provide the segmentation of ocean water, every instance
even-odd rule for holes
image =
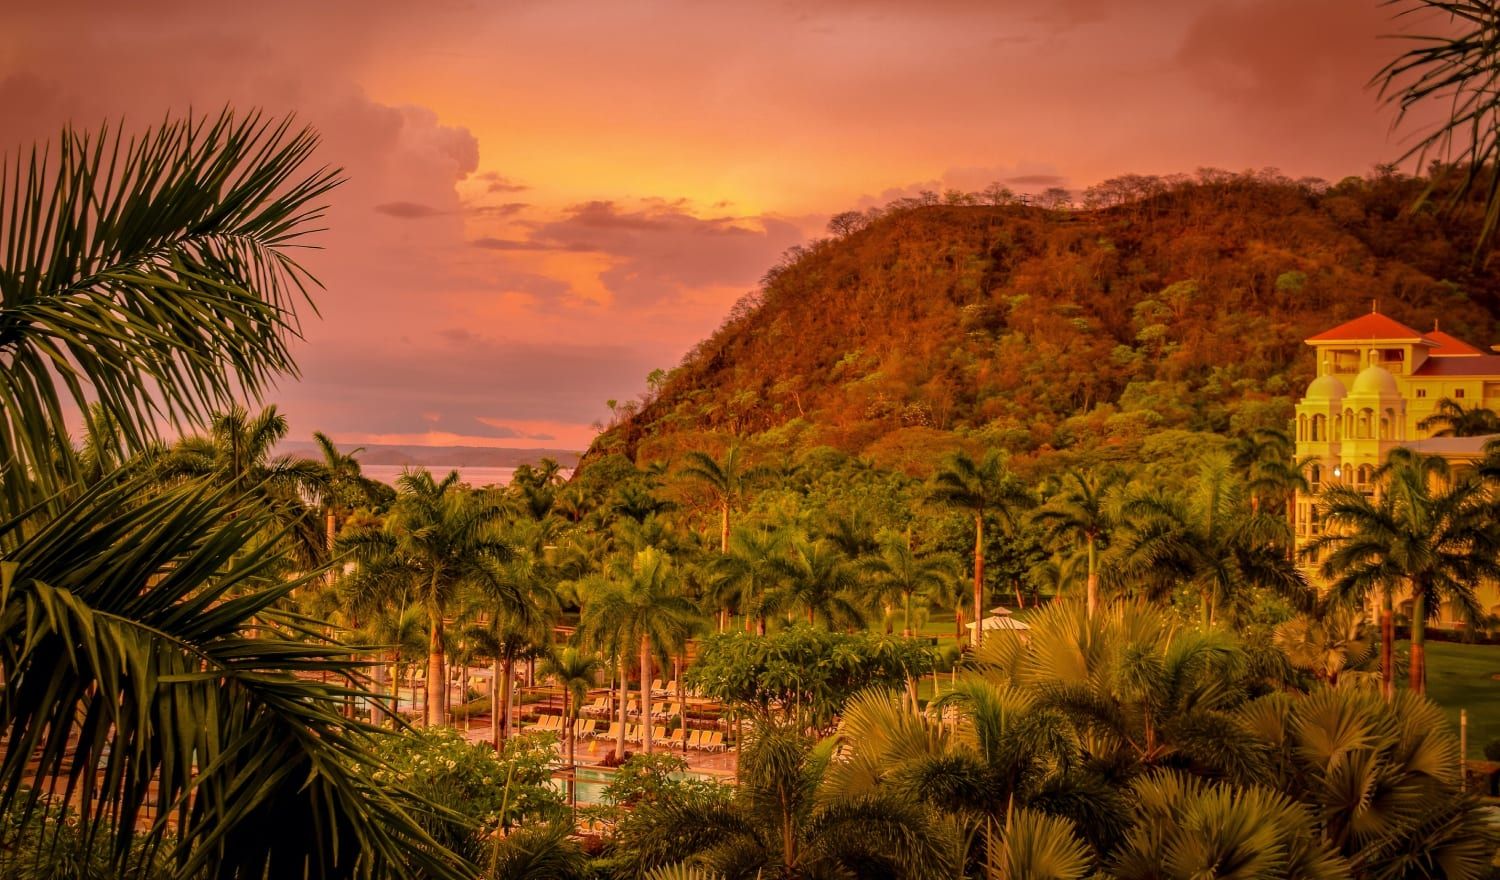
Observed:
[[[461,467],[433,465],[424,467],[433,474],[435,479],[442,479],[450,470],[458,470],[463,480],[472,486],[477,487],[507,484],[515,473],[515,467]],[[366,464],[361,469],[364,476],[393,486],[396,480],[408,466],[392,465]]]

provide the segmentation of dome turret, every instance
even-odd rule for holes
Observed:
[[[1399,386],[1391,373],[1382,367],[1372,364],[1360,372],[1354,380],[1351,391],[1352,396],[1386,398],[1400,398]]]
[[[1336,402],[1342,400],[1348,391],[1342,381],[1330,374],[1323,374],[1314,379],[1307,388],[1304,398],[1305,402]]]

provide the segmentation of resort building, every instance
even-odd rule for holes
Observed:
[[[1432,437],[1418,425],[1436,411],[1439,402],[1447,398],[1466,407],[1480,406],[1500,411],[1500,354],[1480,349],[1438,329],[1422,332],[1374,311],[1304,340],[1315,352],[1317,375],[1298,404],[1293,425],[1298,460],[1311,462],[1306,472],[1313,491],[1295,498],[1295,532],[1299,547],[1322,531],[1314,496],[1330,481],[1346,482],[1371,495],[1375,494],[1374,473],[1394,447],[1407,447],[1461,464],[1477,459],[1489,437]],[[1486,608],[1498,598],[1486,590]],[[1435,622],[1450,622],[1446,608]]]

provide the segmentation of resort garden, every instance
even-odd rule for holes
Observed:
[[[1389,457],[1374,497],[1333,485],[1320,497],[1326,529],[1309,553],[1296,553],[1286,499],[1311,488],[1280,433],[1163,435],[1136,459],[1013,460],[978,434],[928,472],[887,470],[826,447],[792,449],[725,436],[673,461],[595,455],[574,475],[549,462],[523,467],[502,487],[412,469],[392,489],[362,476],[358,454],[319,435],[320,459],[278,455],[290,427],[262,395],[296,368],[287,348],[317,288],[298,260],[339,172],[307,169],[317,138],[273,119],[228,115],[171,123],[137,140],[78,132],[0,177],[0,474],[0,609],[3,643],[0,876],[190,878],[1141,878],[1488,878],[1499,843],[1479,740],[1466,743],[1428,689],[1462,653],[1483,672],[1500,665],[1484,647],[1430,643],[1428,617],[1447,607],[1476,639],[1494,624],[1477,591],[1500,578],[1500,453],[1467,468],[1406,452]],[[1493,681],[1474,681],[1474,728],[1499,734]],[[1468,690],[1446,683],[1448,710],[1467,708]]]

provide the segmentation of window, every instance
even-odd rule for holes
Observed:
[[[1465,396],[1465,389],[1459,388],[1454,391],[1454,399],[1463,399]]]
[[[1333,350],[1331,352],[1334,372],[1345,373],[1351,373],[1358,372],[1361,367],[1361,359],[1358,350]]]
[[[1420,399],[1427,397],[1427,390],[1424,388],[1420,388],[1416,390],[1416,397]]]

